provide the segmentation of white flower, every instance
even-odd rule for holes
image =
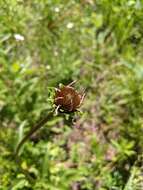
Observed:
[[[46,67],[47,70],[50,70],[51,68],[50,64],[49,66],[48,64]]]
[[[14,34],[14,39],[15,37],[16,41],[24,41],[24,36],[23,36],[20,34]]]
[[[55,50],[54,52],[54,56],[58,56],[58,51]]]
[[[20,64],[21,68],[24,68],[25,66],[25,64]]]
[[[59,7],[55,7],[54,11],[57,13],[59,13],[60,10]]]
[[[69,22],[66,27],[69,29],[72,29],[74,25],[74,23],[70,22]]]

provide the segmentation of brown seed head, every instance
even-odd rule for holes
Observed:
[[[73,112],[77,110],[77,108],[79,108],[81,103],[83,99],[83,96],[74,89],[73,87],[69,86],[66,86],[62,87],[56,90],[55,99],[55,104],[61,108],[65,111],[69,112]]]

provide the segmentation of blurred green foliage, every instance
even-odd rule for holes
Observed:
[[[110,190],[140,190],[143,188],[142,167],[142,161],[137,165],[140,156],[143,150],[143,74],[143,61],[142,57],[143,47],[143,0],[137,0],[32,0],[0,0],[0,190]],[[73,125],[68,123],[65,117],[59,116],[55,116],[40,130],[30,138],[21,151],[21,167],[27,171],[29,175],[33,178],[32,182],[28,180],[27,176],[23,174],[13,156],[14,151],[18,143],[33,124],[43,117],[52,109],[53,103],[53,89],[61,83],[66,84],[74,80],[78,80],[76,87],[80,90],[86,89],[86,97],[81,109],[83,113]]]

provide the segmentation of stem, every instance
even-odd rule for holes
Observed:
[[[31,129],[22,140],[21,140],[16,149],[15,154],[16,158],[18,156],[20,149],[22,146],[28,139],[32,134],[33,136],[33,132],[34,133],[39,129],[46,123],[47,123],[47,122],[52,115],[53,115],[53,111],[49,113],[46,117],[41,120],[35,125],[31,128]]]

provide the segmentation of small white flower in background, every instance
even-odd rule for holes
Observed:
[[[54,11],[57,13],[59,13],[60,10],[59,7],[55,7]]]
[[[74,23],[70,22],[65,26],[69,29],[72,29],[74,27]]]
[[[19,34],[14,34],[14,39],[15,37],[16,41],[24,41],[24,36],[23,36]]]
[[[50,70],[51,68],[50,64],[49,66],[48,64],[46,67],[47,70]]]
[[[54,52],[54,56],[58,56],[58,51],[55,50]]]

